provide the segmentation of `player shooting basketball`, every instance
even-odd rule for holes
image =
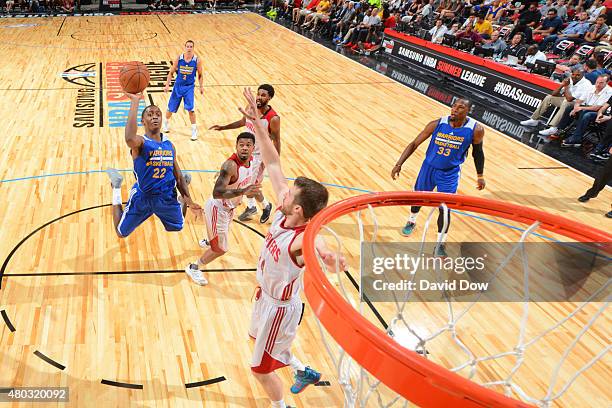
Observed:
[[[458,188],[461,166],[465,159],[470,146],[474,147],[472,151],[478,179],[477,190],[485,189],[483,140],[484,136],[484,128],[473,119],[467,117],[471,107],[471,102],[466,99],[459,99],[452,105],[450,115],[428,123],[425,128],[404,150],[391,172],[391,177],[395,180],[400,174],[402,165],[416,150],[421,143],[432,137],[414,187],[415,191],[432,191],[436,188],[438,192],[449,193],[456,193]],[[438,220],[438,243],[436,255],[441,256],[446,256],[444,244],[450,223],[450,215],[447,211],[448,219],[444,219],[444,212],[441,208]],[[412,205],[409,220],[402,230],[402,235],[407,236],[411,234],[416,225],[416,219],[421,207]]]
[[[251,365],[251,370],[270,398],[274,407],[285,408],[282,383],[275,370],[290,365],[295,371],[295,382],[291,388],[292,393],[300,393],[310,384],[318,382],[321,376],[318,372],[304,365],[290,351],[291,345],[295,337],[302,310],[300,295],[302,284],[301,274],[304,263],[302,256],[303,233],[310,219],[327,205],[328,193],[324,185],[305,177],[298,177],[290,188],[281,169],[280,158],[268,134],[267,123],[259,118],[256,100],[249,87],[243,92],[248,103],[247,111],[240,109],[244,116],[254,123],[256,142],[260,147],[263,162],[267,169],[279,205],[262,248],[257,267],[257,279],[259,287],[253,311],[249,335],[256,340]],[[339,258],[327,248],[322,238],[318,237],[315,243],[316,248],[323,261],[331,268],[338,264],[344,271],[345,263],[343,256]]]
[[[184,204],[191,208],[198,215],[202,208],[191,200],[188,188],[188,183],[182,173],[176,160],[176,153],[174,145],[160,132],[161,126],[162,112],[156,105],[148,105],[142,113],[141,120],[145,132],[144,136],[138,135],[137,117],[139,102],[143,98],[142,94],[126,94],[131,103],[125,133],[125,142],[129,146],[134,165],[134,170],[137,180],[131,190],[126,208],[122,209],[121,186],[123,178],[116,169],[107,169],[113,190],[112,202],[114,227],[117,234],[121,238],[126,237],[144,221],[154,214],[159,218],[167,231],[179,231],[183,229],[184,213],[178,200],[176,189],[180,191]]]

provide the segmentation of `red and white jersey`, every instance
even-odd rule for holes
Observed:
[[[250,184],[253,177],[253,167],[250,161],[248,166],[245,166],[237,156],[235,152],[228,160],[232,160],[237,164],[238,168],[238,177],[235,182],[228,185],[227,189],[237,189],[246,187]],[[229,199],[215,199],[215,200],[219,206],[228,209],[233,209],[240,205],[242,201],[242,196],[243,195]]]
[[[257,280],[264,293],[277,300],[285,301],[290,299],[299,294],[302,287],[302,282],[301,275],[302,267],[298,265],[296,259],[290,254],[290,248],[296,237],[305,230],[306,225],[293,228],[285,227],[286,217],[279,209],[275,214],[270,228],[263,245],[258,263],[257,272]]]
[[[260,119],[264,121],[267,127],[269,135],[271,132],[270,123],[273,117],[278,116],[278,114],[274,111],[272,107],[268,105],[269,109],[266,113],[262,115]],[[246,119],[245,127],[247,128],[247,131],[251,132],[254,136],[255,130],[253,122],[249,119]],[[260,156],[259,146],[256,142],[253,154],[253,156]]]

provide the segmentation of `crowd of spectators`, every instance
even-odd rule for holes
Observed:
[[[7,14],[28,13],[47,13],[51,14],[58,13],[74,13],[76,5],[75,0],[0,0],[0,11]]]

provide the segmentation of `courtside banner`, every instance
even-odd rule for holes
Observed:
[[[470,63],[460,58],[438,52],[434,49],[428,49],[420,45],[392,36],[385,32],[384,46],[386,53],[397,59],[440,74],[450,78],[483,94],[491,95],[509,104],[530,112],[534,111],[542,100],[551,90],[482,66]],[[447,49],[458,55],[475,56],[453,50]],[[552,82],[542,78],[543,81]]]

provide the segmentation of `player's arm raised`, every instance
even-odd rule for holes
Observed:
[[[198,77],[200,94],[202,95],[204,94],[204,90],[203,85],[204,87],[203,80],[203,64],[201,59],[198,59],[197,66],[197,73]]]
[[[229,189],[228,186],[231,181],[231,177],[238,177],[238,168],[235,162],[231,160],[227,160],[222,166],[215,184],[213,191],[213,198],[218,199],[229,199],[248,194],[257,194],[261,188],[260,184],[253,184],[244,188],[234,189]]]
[[[270,124],[270,137],[278,154],[280,155],[281,151],[280,127],[280,116],[276,116],[271,119]]]
[[[474,131],[473,139],[472,144],[472,154],[477,173],[477,189],[482,190],[485,188],[486,184],[484,177],[484,167],[485,159],[483,147],[484,133],[484,129],[482,125],[476,124]]]
[[[315,239],[315,249],[316,251],[330,271],[336,271],[336,265],[340,271],[345,271],[347,268],[346,261],[344,256],[329,249],[323,237],[318,235]],[[292,252],[297,253],[296,258],[299,265],[304,265],[304,260],[302,255],[303,241],[303,234],[300,234],[294,241],[291,246]]]
[[[178,56],[173,62],[168,74],[167,77],[164,89],[164,93],[169,91],[169,86],[174,74],[178,71]]]
[[[282,171],[279,155],[274,146],[269,136],[267,128],[263,121],[257,117],[257,107],[255,98],[250,88],[245,88],[244,95],[249,105],[246,111],[241,108],[238,108],[244,116],[254,122],[256,142],[259,146],[261,153],[263,162],[267,168],[269,177],[279,203],[284,195],[289,189],[287,182]]]
[[[177,182],[177,187],[186,205],[190,208],[197,214],[198,214],[202,211],[202,207],[191,199],[187,182],[186,181],[176,159],[176,151],[173,145],[173,149],[175,152],[174,157],[175,157],[173,169],[173,173]]]
[[[125,95],[130,99],[130,108],[127,123],[125,129],[125,138],[126,144],[131,148],[133,157],[140,155],[140,149],[144,142],[144,138],[137,134],[138,128],[137,119],[140,100],[143,99],[142,93],[138,94],[130,94],[126,93]]]
[[[394,181],[399,175],[401,171],[401,167],[406,160],[414,153],[420,144],[421,144],[430,137],[438,124],[438,119],[427,124],[423,131],[419,133],[415,139],[411,142],[407,146],[394,166],[392,170],[391,176]]]
[[[214,125],[209,128],[209,130],[215,130],[219,131],[226,130],[235,129],[243,127],[246,125],[246,118],[243,116],[240,120],[224,125]]]

